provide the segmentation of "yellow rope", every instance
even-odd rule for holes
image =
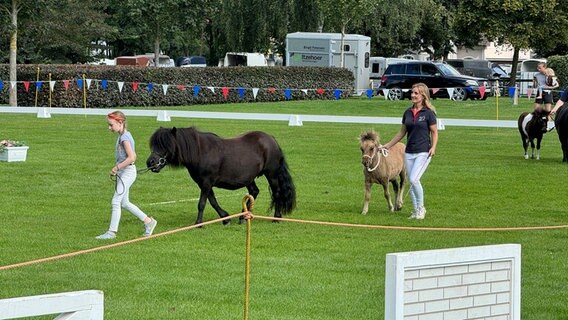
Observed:
[[[243,210],[246,213],[243,216],[246,221],[246,241],[245,270],[245,290],[244,313],[244,320],[248,320],[249,300],[250,276],[250,264],[251,242],[251,222],[253,217],[251,212],[254,205],[254,198],[249,195],[244,197],[242,202]]]

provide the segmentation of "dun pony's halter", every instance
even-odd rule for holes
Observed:
[[[389,153],[389,150],[382,145],[378,145],[375,149],[372,156],[367,155],[363,155],[364,158],[370,158],[370,162],[372,165],[373,159],[379,154],[379,150],[383,157],[387,157]],[[380,159],[380,155],[379,155],[377,160],[377,164],[372,168],[369,168],[367,167],[368,172],[371,172],[377,169],[380,163],[381,157]]]

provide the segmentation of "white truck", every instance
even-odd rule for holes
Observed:
[[[369,77],[370,37],[354,34],[328,33],[297,32],[287,34],[286,41],[286,66],[293,66],[341,67],[351,70],[355,79],[354,84],[355,94],[360,95],[369,89]]]

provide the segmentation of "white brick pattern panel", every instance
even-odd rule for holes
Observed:
[[[430,267],[419,269],[411,269],[405,270],[405,289],[404,294],[407,299],[404,304],[405,319],[428,320],[426,319],[449,320],[489,319],[489,317],[503,316],[509,320],[511,302],[510,295],[506,297],[498,294],[511,291],[511,276],[512,260],[459,265]]]
[[[453,251],[449,263],[445,264],[434,255],[429,256],[435,263],[425,262],[423,266],[418,263],[419,259],[414,259],[404,252],[402,261],[411,261],[405,266],[397,266],[398,276],[402,275],[402,279],[390,279],[386,281],[385,319],[410,320],[516,320],[520,319],[520,306],[516,306],[520,301],[520,246],[516,245],[518,255],[511,257],[495,255],[489,259],[482,257],[476,259],[467,253],[462,262],[455,258]],[[388,289],[398,286],[400,293],[397,298],[388,295],[394,291]],[[476,254],[483,253],[482,247],[473,247]],[[387,258],[387,277],[393,276],[389,268]],[[393,300],[397,302],[389,305]]]

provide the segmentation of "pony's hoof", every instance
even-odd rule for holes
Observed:
[[[272,220],[272,224],[273,223],[277,224],[281,222],[278,220]]]
[[[226,219],[228,220],[223,220],[223,225],[229,225],[231,223],[231,219]]]
[[[362,211],[361,214],[363,215],[367,215],[367,211]]]

